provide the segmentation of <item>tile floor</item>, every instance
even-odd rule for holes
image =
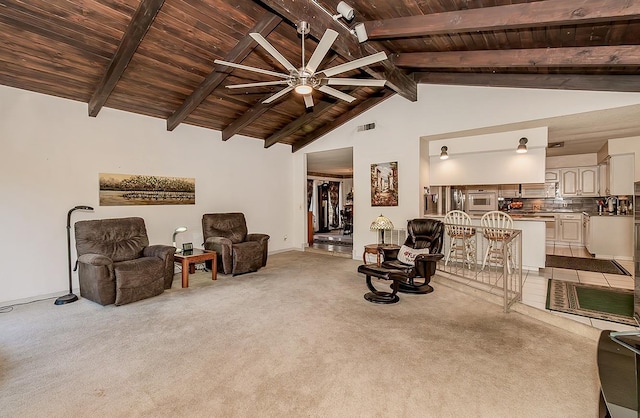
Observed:
[[[353,248],[352,244],[353,238],[351,235],[343,235],[341,230],[334,230],[330,232],[322,234],[314,234],[314,239],[317,238],[321,239],[326,243],[314,243],[305,249],[305,251],[318,252],[341,257],[352,258],[353,252]],[[330,240],[340,241],[342,245],[334,245],[325,242]],[[348,243],[352,245],[344,245]]]
[[[610,274],[558,268],[547,268],[542,272],[523,271],[523,303],[539,309],[545,310],[547,287],[547,280],[551,278],[582,283],[619,288],[634,289],[634,280],[632,276]],[[609,329],[618,331],[635,330],[636,328],[622,324],[563,313],[548,311],[550,312],[591,326],[598,329]],[[592,257],[583,246],[552,246],[547,246],[547,254],[580,257]],[[628,272],[633,272],[633,262],[628,260],[617,260]]]

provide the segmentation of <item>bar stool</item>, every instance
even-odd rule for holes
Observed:
[[[451,259],[461,260],[463,264],[467,264],[470,270],[476,261],[475,228],[471,228],[471,219],[467,213],[459,210],[453,210],[446,213],[444,218],[445,230],[450,239],[450,247],[445,259],[445,267]]]
[[[496,262],[496,264],[503,264],[503,255],[505,247],[505,243],[511,236],[513,228],[513,219],[507,214],[500,211],[490,211],[483,215],[480,222],[483,229],[483,235],[488,241],[487,249],[483,261],[482,270],[487,263]],[[507,267],[508,273],[511,274],[512,264],[515,269],[515,264],[513,264],[511,242],[506,244]]]

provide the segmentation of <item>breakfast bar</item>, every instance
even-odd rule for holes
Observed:
[[[545,222],[553,217],[552,216],[533,214],[510,214],[513,220],[513,229],[521,231],[522,237],[522,269],[536,271],[545,267],[546,251],[546,227]],[[481,214],[471,214],[472,225],[480,227],[480,222]],[[443,220],[444,215],[430,215],[426,217]],[[476,259],[482,260],[482,254],[477,254]]]

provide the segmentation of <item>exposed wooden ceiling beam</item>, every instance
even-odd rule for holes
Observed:
[[[342,179],[349,179],[353,178],[353,174],[345,175],[328,173],[324,173],[307,171],[307,173],[306,173],[308,177],[314,177],[312,176],[319,177],[324,177]]]
[[[432,84],[464,85],[473,86],[498,87],[527,88],[575,90],[634,92],[640,92],[640,77],[633,75],[592,75],[562,74],[512,74],[470,73],[426,73],[414,73],[417,83]]]
[[[263,101],[272,95],[272,92],[259,100],[258,104],[244,112],[241,117],[238,118],[222,130],[222,140],[226,141],[245,127],[249,125],[267,111],[271,106],[271,104],[264,104]]]
[[[296,152],[302,148],[324,135],[332,131],[356,116],[372,107],[393,96],[395,93],[388,89],[383,89],[377,94],[362,102],[358,105],[343,114],[337,118],[331,123],[326,124],[311,133],[302,139],[298,140],[292,147],[292,152]]]
[[[619,20],[640,19],[640,2],[613,0],[547,0],[534,2],[430,14],[364,22],[369,39],[386,39],[402,37],[413,37],[452,33],[505,30],[527,27],[531,28],[549,26],[573,25],[587,23],[609,22]]]
[[[267,6],[294,24],[303,20],[310,23],[310,31],[309,35],[320,40],[326,29],[330,28],[337,31],[340,35],[332,45],[332,49],[346,59],[352,60],[375,53],[380,51],[368,43],[359,44],[355,36],[351,34],[328,14],[323,12],[312,0],[300,0],[296,1],[284,0],[253,0]],[[417,101],[417,85],[414,80],[401,71],[389,60],[385,60],[377,64],[384,67],[383,75],[366,67],[362,69],[376,79],[387,79],[387,86],[403,97],[411,101]]]
[[[306,113],[283,128],[278,130],[276,133],[265,139],[264,147],[268,148],[280,141],[282,139],[296,132],[312,120],[318,118],[325,112],[331,109],[334,103],[323,101],[314,105],[313,110]]]
[[[505,50],[494,50],[414,53],[396,54],[393,59],[396,65],[400,67],[425,68],[474,68],[531,67],[589,67],[636,66],[640,65],[640,46],[634,45],[582,47],[523,49]]]
[[[167,130],[171,131],[177,127],[190,113],[194,111],[209,94],[218,87],[232,70],[232,68],[225,66],[216,66],[213,71],[209,74],[192,94],[186,98],[182,104],[167,120]],[[222,60],[230,62],[241,62],[257,45],[251,37],[245,35],[236,45]],[[256,32],[266,37],[269,33],[275,29],[282,20],[280,17],[272,13],[265,11],[264,17],[254,25],[254,27],[248,32]],[[234,134],[226,138],[223,136],[224,141]]]
[[[153,22],[158,12],[164,4],[164,0],[142,0],[126,30],[114,55],[92,96],[88,104],[88,110],[89,116],[95,117],[104,105],[115,86],[127,67],[139,45]]]

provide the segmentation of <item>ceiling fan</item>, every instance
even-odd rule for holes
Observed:
[[[304,38],[309,32],[309,24],[303,21],[299,23],[297,31],[302,35],[302,65],[298,69],[292,64],[270,43],[259,33],[248,34],[286,69],[290,74],[277,72],[216,59],[214,63],[281,78],[283,80],[230,85],[225,87],[233,89],[275,85],[288,85],[262,102],[268,104],[283,96],[292,90],[303,96],[306,108],[310,108],[314,105],[312,93],[315,89],[350,103],[357,98],[329,86],[331,85],[346,86],[372,86],[383,87],[387,80],[347,78],[332,78],[336,75],[385,60],[387,56],[385,52],[380,52],[323,70],[317,71],[318,67],[330,49],[339,34],[331,29],[327,29],[308,62],[305,65],[305,51]]]

